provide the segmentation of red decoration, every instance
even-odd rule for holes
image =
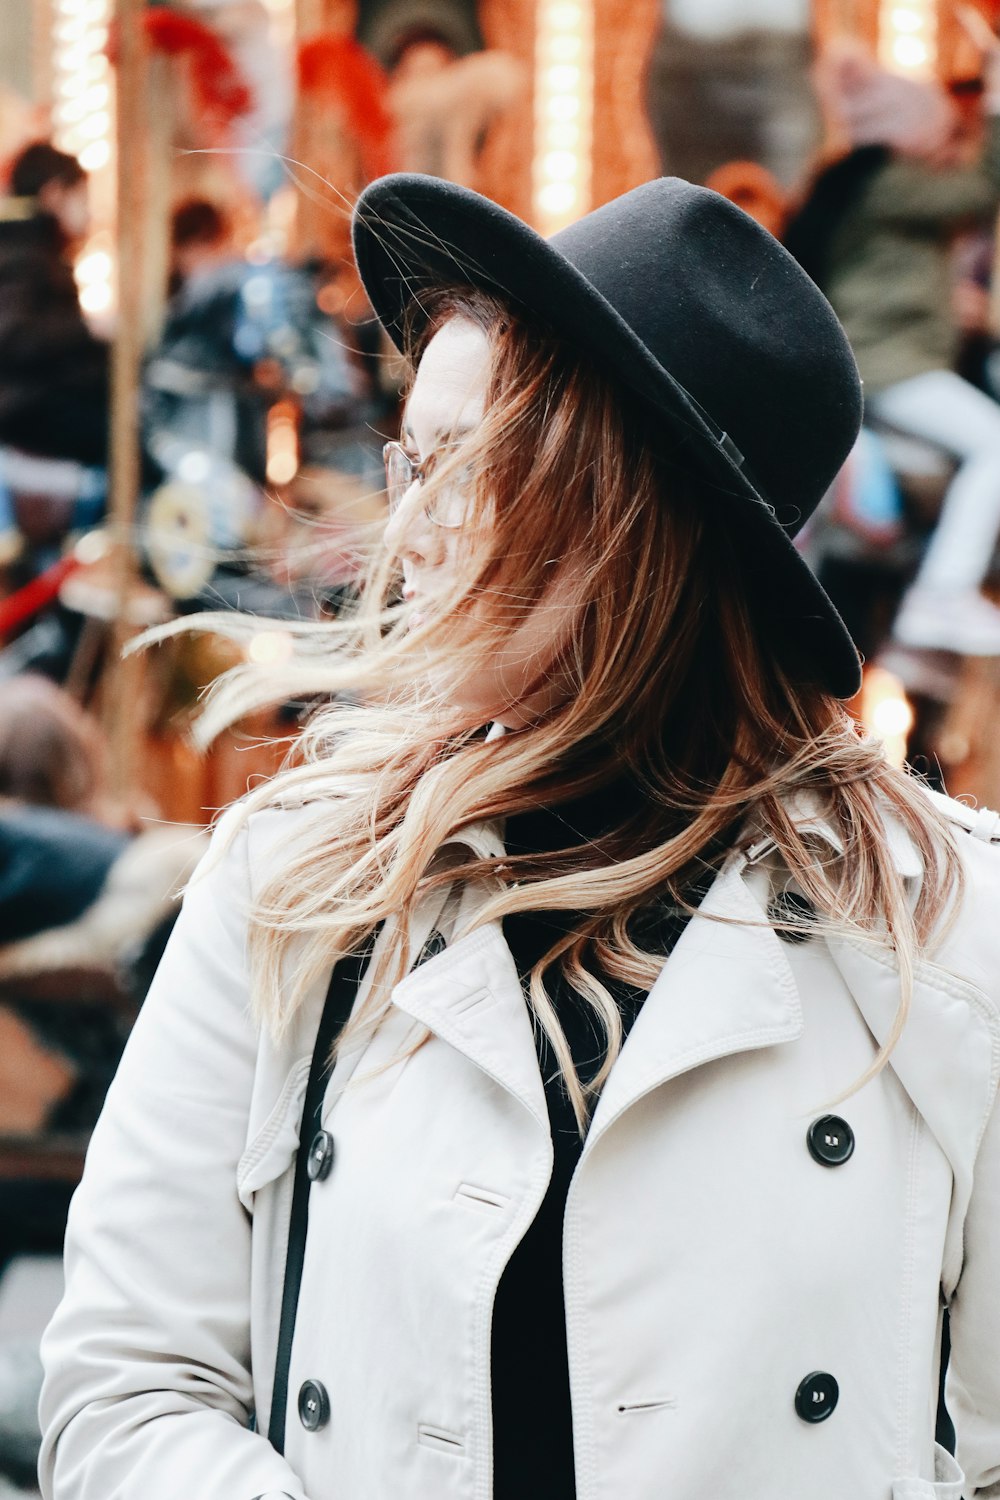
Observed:
[[[74,552],[56,562],[21,588],[0,601],[0,639],[5,637],[56,600],[63,582],[72,573],[82,566]]]
[[[149,47],[154,53],[188,60],[195,109],[217,127],[227,127],[254,108],[253,94],[240,68],[215,32],[201,21],[165,6],[152,6],[142,13],[141,22]],[[113,35],[108,51],[112,61],[116,60],[117,44]]]
[[[385,72],[367,50],[353,38],[337,34],[325,34],[308,39],[299,46],[297,61],[298,87],[303,98],[319,103],[333,103],[343,111],[346,124],[360,151],[365,177],[370,180],[392,170],[391,141],[393,122],[386,103],[387,79]]]

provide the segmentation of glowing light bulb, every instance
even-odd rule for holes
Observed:
[[[929,61],[929,52],[926,43],[916,37],[906,36],[900,36],[894,42],[892,48],[893,57],[904,68],[912,69],[921,67]]]
[[[79,284],[86,285],[96,282],[107,281],[111,274],[112,267],[110,255],[106,251],[98,250],[87,253],[80,258],[75,267],[75,275]]]
[[[579,88],[581,81],[580,67],[570,64],[555,64],[546,70],[543,79],[546,89],[553,94],[571,94]]]
[[[294,651],[294,645],[291,635],[285,631],[262,631],[251,640],[247,647],[247,658],[256,665],[267,666],[281,665],[290,660]]]
[[[542,159],[541,166],[542,174],[550,180],[565,181],[571,180],[575,174],[577,166],[577,158],[574,152],[566,150],[554,150],[546,153]]]
[[[575,207],[577,199],[577,193],[573,184],[566,182],[551,182],[544,185],[538,193],[538,202],[543,210],[552,214],[558,214],[567,213]]]
[[[549,144],[553,147],[565,150],[572,150],[580,144],[580,132],[578,126],[573,122],[554,122],[550,125],[547,135]]]
[[[550,37],[547,50],[554,61],[561,63],[569,63],[574,62],[579,58],[582,51],[582,41],[580,37],[572,34],[557,34]]]
[[[565,94],[554,94],[547,99],[544,107],[545,113],[551,120],[561,122],[577,119],[581,111],[580,101],[577,97]]]
[[[81,138],[85,140],[93,140],[106,137],[110,129],[110,115],[105,111],[98,111],[87,116],[80,124],[79,131]]]
[[[107,139],[91,142],[80,151],[78,160],[86,172],[98,171],[107,165],[110,160],[110,145]]]
[[[914,719],[913,710],[904,696],[883,698],[873,709],[872,724],[877,734],[884,738],[892,738],[907,734],[913,725]]]
[[[106,311],[110,308],[112,300],[112,290],[109,282],[103,282],[84,286],[79,293],[79,299],[80,305],[84,312],[91,314],[98,314]]]
[[[935,0],[882,0],[880,11],[880,32],[879,55],[884,65],[899,72],[928,76],[932,75],[936,65],[938,17]]]

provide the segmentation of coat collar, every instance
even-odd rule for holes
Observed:
[[[797,985],[783,945],[767,921],[768,885],[762,863],[773,844],[749,834],[731,854],[670,955],[643,1006],[604,1089],[589,1132],[587,1150],[628,1107],[660,1084],[716,1058],[796,1039],[805,1024]],[[393,1003],[449,1043],[525,1105],[547,1129],[547,1115],[530,1017],[513,960],[498,923],[472,931],[411,973],[394,990]],[[974,987],[928,964],[919,968],[909,1023],[889,1063],[953,1165],[960,1187],[968,1176],[1000,1071],[1000,1045],[995,1018],[979,1001]],[[888,1036],[899,1000],[899,978],[891,960],[874,944],[829,938],[830,953],[877,1042]],[[909,884],[920,879],[920,854],[901,826],[890,821],[888,837],[898,872]],[[843,853],[838,831],[803,797],[792,807],[798,828]],[[496,825],[475,825],[455,837],[482,855],[503,855],[503,846]],[[963,1073],[962,1107],[956,1111],[955,1068]],[[468,893],[460,927],[475,909],[476,893]],[[677,1003],[685,993],[698,1003]]]
[[[810,793],[800,792],[789,798],[786,804],[799,834],[823,841],[838,855],[844,855],[844,845],[840,832],[822,808],[819,798]],[[908,832],[890,811],[885,821],[887,844],[898,874],[907,882],[919,882],[923,868],[920,853]],[[767,837],[755,837],[753,823],[747,825],[739,842],[750,863],[755,863],[776,847],[774,841]]]
[[[766,912],[745,877],[747,858],[735,850],[708,892],[697,915],[686,926],[647,999],[607,1083],[588,1136],[594,1140],[618,1114],[659,1083],[717,1057],[794,1038],[803,1026],[797,987],[781,943],[767,922]],[[393,991],[393,1003],[462,1053],[517,1098],[548,1128],[545,1098],[538,1065],[531,1018],[513,960],[498,922],[475,929],[414,970]],[[469,829],[461,837],[481,851],[504,852],[494,830]],[[679,1006],[675,997],[689,986],[699,1003]]]
[[[393,1004],[457,1050],[525,1106],[543,1128],[548,1129],[547,1109],[535,1046],[532,1022],[516,967],[499,923],[489,923],[466,935],[408,975],[393,989]]]

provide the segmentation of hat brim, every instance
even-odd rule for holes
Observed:
[[[754,595],[772,626],[784,633],[797,658],[835,697],[850,698],[859,690],[861,679],[859,654],[837,610],[719,429],[598,290],[557,247],[491,200],[440,179],[414,174],[396,174],[373,182],[358,199],[353,224],[354,249],[360,277],[376,314],[396,346],[402,350],[408,333],[421,331],[423,297],[449,287],[472,286],[494,294],[532,314],[594,360],[596,365],[635,395],[651,417],[660,450],[669,449],[669,461],[696,473],[707,496],[719,504],[719,519],[739,530]]]

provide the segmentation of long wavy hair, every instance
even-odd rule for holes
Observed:
[[[894,1028],[860,1084],[882,1067],[904,1024],[915,964],[961,888],[958,861],[948,828],[914,779],[888,765],[881,747],[811,675],[788,639],[769,623],[737,537],[716,519],[697,479],[657,447],[649,419],[571,345],[476,290],[438,296],[425,331],[411,339],[412,366],[446,319],[461,316],[485,331],[491,351],[485,418],[477,432],[443,457],[424,489],[461,480],[468,485],[467,556],[421,623],[399,597],[399,561],[377,543],[359,611],[348,621],[294,627],[296,657],[279,667],[240,666],[215,685],[201,726],[204,738],[251,707],[306,692],[324,695],[283,770],[244,799],[243,814],[291,802],[305,806],[304,825],[258,893],[249,931],[254,1009],[279,1034],[322,973],[386,922],[379,972],[341,1041],[377,1026],[410,963],[406,921],[426,894],[443,883],[485,882],[477,924],[523,910],[570,911],[573,919],[530,973],[530,1005],[554,1052],[582,1127],[620,1049],[623,1027],[608,981],[649,988],[665,960],[640,944],[641,913],[657,901],[681,905],[745,825],[775,843],[787,873],[825,921],[889,945],[899,961],[902,997]],[[448,697],[448,673],[486,661],[539,608],[555,611],[557,705],[534,723],[496,740]],[[600,842],[534,855],[482,859],[469,850],[443,870],[436,854],[462,827],[584,795],[625,776],[641,789],[641,813],[608,797],[609,827]],[[553,964],[593,1011],[606,1040],[603,1066],[588,1086],[579,1078],[544,981]],[[893,861],[886,829],[890,817],[901,823],[923,855],[924,879],[913,904]],[[805,795],[829,818],[843,845],[841,857],[799,831],[792,804]],[[556,604],[562,559],[573,559],[576,608]],[[254,625],[221,614],[201,619],[201,627],[240,633]]]

